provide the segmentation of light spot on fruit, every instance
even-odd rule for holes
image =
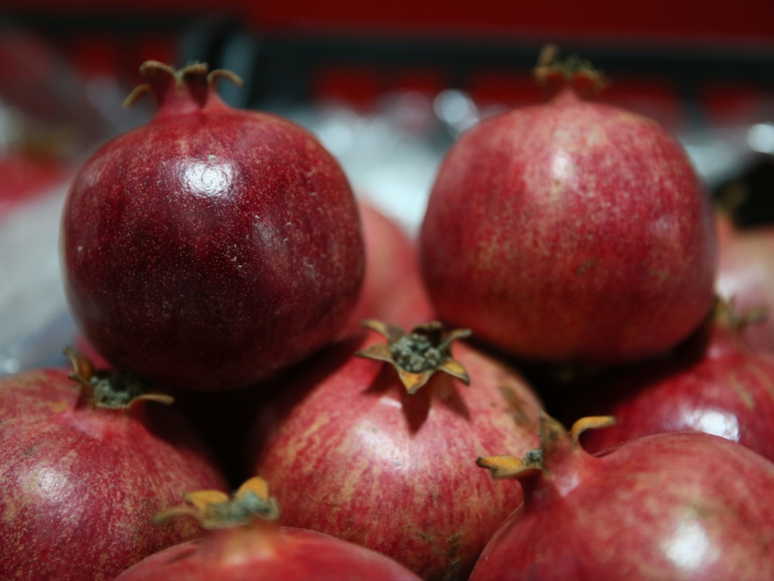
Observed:
[[[688,414],[685,418],[687,425],[698,431],[715,435],[734,441],[739,441],[739,426],[737,417],[733,414],[714,410],[696,410]]]
[[[233,179],[234,171],[233,166],[228,163],[212,163],[196,161],[186,161],[181,164],[180,176],[183,184],[192,195],[203,197],[220,197],[228,194]]]
[[[674,564],[682,569],[690,570],[708,566],[708,558],[713,557],[707,554],[710,544],[706,531],[700,522],[696,520],[687,520],[680,523],[673,535],[667,538],[663,543],[663,547],[667,556]]]
[[[570,155],[564,151],[557,151],[554,155],[551,162],[551,172],[552,180],[550,192],[550,201],[556,201],[564,189],[565,183],[570,180],[574,172]]]
[[[50,499],[55,502],[61,499],[71,487],[72,485],[68,480],[66,474],[51,467],[41,463],[36,469],[31,471],[25,478],[28,491],[44,498]]]

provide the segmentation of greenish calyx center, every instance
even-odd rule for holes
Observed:
[[[414,373],[420,373],[437,369],[444,360],[444,354],[441,349],[434,345],[426,335],[418,333],[411,333],[400,338],[390,345],[390,351],[394,361],[398,366],[407,371]]]
[[[135,399],[147,393],[148,387],[144,382],[133,376],[126,373],[104,374],[96,373],[89,378],[89,382],[94,390],[94,402],[101,407],[114,408],[119,408],[127,406]]]

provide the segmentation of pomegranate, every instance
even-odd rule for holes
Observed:
[[[737,443],[706,433],[663,433],[627,442],[603,456],[591,456],[578,445],[578,434],[590,427],[607,424],[612,418],[586,418],[575,423],[569,434],[558,422],[544,415],[541,420],[541,448],[528,453],[523,460],[511,457],[479,458],[478,465],[490,469],[495,477],[517,476],[525,492],[524,508],[505,521],[484,550],[471,575],[470,581],[529,579],[533,580],[680,579],[766,579],[774,576],[774,526],[774,504],[769,499],[774,480],[774,464]]]
[[[161,549],[199,536],[202,530],[192,522],[181,522],[165,529],[156,529],[150,521],[153,515],[179,498],[187,488],[224,488],[226,483],[197,436],[175,411],[147,401],[168,402],[169,397],[141,391],[142,386],[123,375],[95,372],[89,361],[70,351],[76,371],[70,380],[65,369],[54,368],[27,372],[0,380],[0,481],[3,487],[0,496],[0,575],[3,579],[46,580],[110,580],[133,563]]]
[[[252,474],[260,474],[276,486],[285,524],[319,531],[381,552],[404,564],[424,579],[465,579],[488,538],[513,509],[523,502],[520,490],[492,482],[473,467],[468,459],[499,447],[502,438],[524,452],[536,444],[539,399],[516,371],[460,341],[452,358],[450,341],[467,336],[463,329],[444,334],[439,323],[426,323],[407,333],[397,327],[372,320],[366,323],[372,332],[360,341],[342,343],[274,381],[277,397],[267,403],[258,417],[249,466]]]
[[[774,352],[774,226],[759,226],[745,229],[730,228],[726,235],[719,238],[719,264],[715,287],[718,294],[725,299],[733,302],[736,309],[742,312],[752,310],[766,309],[769,315],[764,323],[745,326],[741,333],[752,350]]]
[[[717,242],[710,201],[679,142],[655,122],[616,107],[586,100],[584,96],[601,83],[599,74],[574,60],[557,64],[548,52],[535,71],[547,85],[561,83],[562,87],[548,103],[520,108],[489,118],[461,136],[444,158],[432,189],[419,237],[421,270],[432,302],[442,320],[470,328],[477,337],[528,361],[576,361],[605,364],[636,360],[666,351],[693,332],[712,307]]]
[[[277,521],[279,509],[275,499],[269,496],[267,482],[258,476],[244,483],[231,498],[219,491],[207,490],[186,494],[187,504],[164,511],[155,518],[159,523],[184,515],[194,516],[208,531],[202,539],[177,545],[149,557],[133,566],[118,577],[116,581],[213,581],[306,581],[311,579],[337,581],[419,581],[418,577],[391,559],[362,547],[316,532],[288,527],[280,527]]]
[[[622,367],[608,373],[606,377],[593,379],[595,386],[578,391],[578,397],[570,396],[563,401],[564,416],[592,413],[616,416],[616,426],[588,432],[583,436],[583,447],[592,453],[631,439],[667,431],[698,431],[710,433],[736,441],[774,461],[774,354],[750,352],[739,333],[750,323],[739,320],[729,305],[719,302],[716,314],[690,340],[665,358]]]
[[[360,212],[366,256],[366,271],[359,301],[341,337],[360,333],[362,329],[361,322],[366,319],[388,320],[399,326],[410,328],[434,318],[434,312],[424,289],[419,271],[416,246],[400,226],[369,203],[360,199]]]
[[[107,143],[83,165],[70,187],[63,211],[61,248],[66,294],[74,316],[86,339],[111,363],[168,388],[215,389],[244,387],[323,346],[342,328],[355,305],[363,277],[364,253],[356,200],[341,167],[312,134],[287,120],[267,114],[233,109],[222,103],[215,90],[216,79],[234,75],[196,63],[179,71],[150,60],[140,68],[148,82],[129,96],[130,104],[146,91],[153,92],[159,107],[152,121]]]

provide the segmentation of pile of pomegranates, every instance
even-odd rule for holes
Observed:
[[[218,79],[240,82],[233,74],[196,63],[179,70],[151,60],[141,67],[147,82],[129,96],[130,103],[149,91],[159,107],[152,121],[102,146],[75,175],[63,210],[60,259],[66,292],[79,332],[75,343],[96,362],[67,347],[73,368],[32,370],[0,381],[0,578],[33,579],[390,579],[454,581],[497,579],[758,579],[774,577],[774,342],[765,315],[772,304],[768,232],[749,234],[716,220],[710,198],[677,140],[653,121],[597,100],[605,80],[589,63],[548,48],[539,58],[535,77],[547,90],[548,101],[493,116],[459,137],[440,166],[416,240],[354,193],[341,166],[311,133],[278,116],[229,108],[217,96]]]

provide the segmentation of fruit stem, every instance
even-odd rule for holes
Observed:
[[[534,72],[537,83],[552,97],[569,90],[577,96],[583,99],[593,99],[597,97],[608,83],[602,72],[595,69],[589,61],[574,54],[567,56],[564,60],[560,60],[558,45],[548,44],[541,51]]]

